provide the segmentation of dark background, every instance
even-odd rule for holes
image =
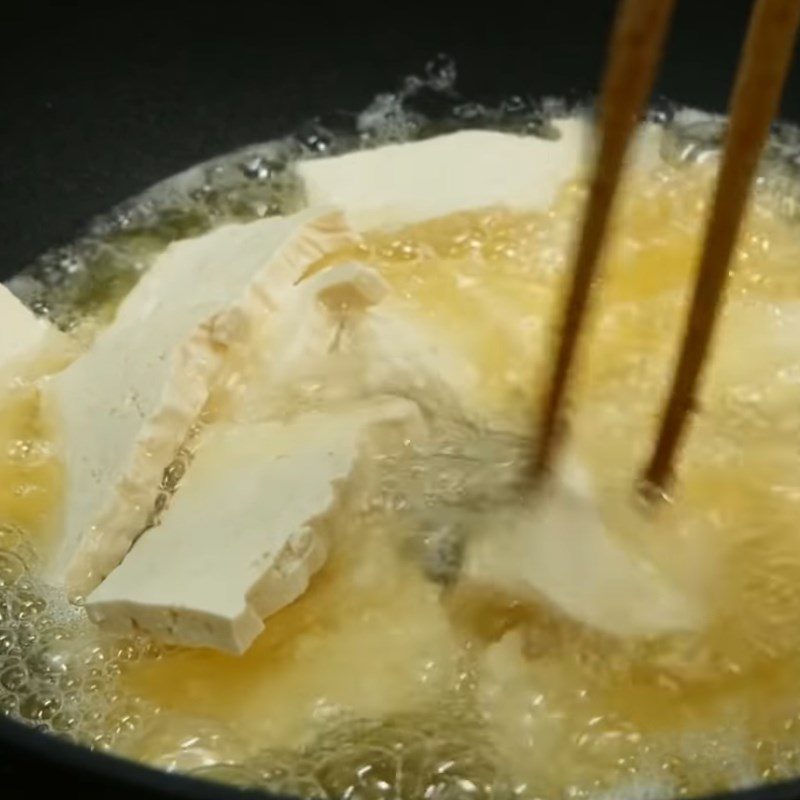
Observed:
[[[488,2],[472,11],[452,4],[446,13],[429,4],[427,15],[400,3],[376,5],[363,13],[339,7],[321,11],[318,4],[242,6],[216,3],[208,8],[172,3],[150,9],[140,4],[79,13],[73,5],[28,4],[23,12],[4,8],[0,37],[0,277],[7,277],[45,249],[72,239],[88,219],[156,181],[210,156],[288,132],[309,117],[325,112],[362,109],[376,93],[394,89],[402,75],[420,71],[427,60],[442,50],[457,58],[460,90],[472,99],[494,99],[514,93],[538,95],[587,94],[598,86],[613,0],[527,0],[524,16]],[[677,101],[714,110],[724,109],[751,1],[747,0],[680,0],[658,92]],[[32,797],[47,792],[80,791],[84,797],[147,797],[192,797],[193,785],[166,783],[160,776],[142,780],[139,770],[128,771],[129,790],[111,783],[119,768],[73,752],[0,720],[0,795],[5,796],[14,780]],[[784,117],[800,121],[800,66],[797,62],[785,94]],[[796,787],[783,790],[782,797],[800,796]],[[216,798],[229,792],[209,790]]]

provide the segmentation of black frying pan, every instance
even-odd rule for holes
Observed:
[[[430,57],[443,50],[455,56],[459,69],[459,89],[470,99],[497,99],[511,94],[589,96],[598,85],[614,0],[528,0],[524,19],[488,2],[472,13],[454,6],[440,22],[399,1],[343,20],[306,3],[297,14],[286,8],[174,7],[117,6],[76,19],[74,10],[39,4],[28,9],[24,20],[4,14],[0,42],[0,277],[6,280],[43,251],[73,239],[89,219],[161,179],[215,155],[289,132],[313,115],[363,109],[376,93],[393,89],[402,76],[419,70]],[[28,797],[42,793],[81,792],[83,797],[207,799],[251,796],[239,791],[161,773],[72,746],[0,717],[0,797],[23,789]],[[680,0],[658,94],[706,110],[724,111],[751,0]],[[800,53],[784,94],[783,118],[800,122]],[[800,780],[736,795],[761,800],[800,798]]]

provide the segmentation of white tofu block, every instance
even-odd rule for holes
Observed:
[[[408,397],[432,412],[449,416],[472,417],[479,405],[478,401],[481,379],[478,369],[467,353],[452,344],[427,320],[420,315],[412,314],[398,304],[387,302],[369,311],[358,331],[357,350],[362,365],[362,383],[365,392],[384,392]]]
[[[225,226],[197,238],[178,242],[167,248],[122,303],[113,323],[98,336],[89,352],[43,386],[43,399],[59,433],[60,453],[66,467],[66,503],[61,540],[47,574],[52,581],[65,584],[71,597],[85,596],[118,564],[148,521],[164,470],[202,409],[227,349],[247,339],[249,329],[263,316],[270,313],[314,261],[353,240],[338,211],[308,210],[295,216]]]
[[[554,141],[493,131],[468,130],[414,142],[389,145],[330,158],[307,160],[297,166],[309,206],[329,202],[344,210],[350,223],[359,231],[379,228],[390,229],[462,211],[500,205],[515,210],[544,210],[552,203],[563,184],[582,175],[588,165],[591,127],[587,117],[574,117],[555,121],[562,137]],[[656,163],[662,130],[658,125],[643,124],[632,159],[643,167]]]
[[[239,355],[240,366],[232,372],[226,384],[227,399],[224,414],[237,421],[252,422],[320,403],[353,401],[377,394],[403,395],[431,411],[463,416],[472,405],[480,384],[480,375],[467,356],[446,341],[429,321],[392,301],[387,283],[376,270],[357,262],[328,267],[297,284],[253,341],[249,351]]]
[[[546,487],[520,506],[496,512],[486,529],[469,547],[462,579],[480,586],[499,590],[524,602],[546,602],[576,621],[589,627],[618,637],[643,637],[696,630],[706,623],[706,612],[700,604],[668,583],[655,567],[632,553],[604,526],[594,502],[587,478],[578,464],[572,462]]]
[[[0,371],[34,352],[43,345],[46,339],[55,332],[52,325],[46,320],[38,317],[13,295],[4,285],[0,283]]]
[[[275,392],[301,380],[309,371],[320,370],[320,360],[327,360],[338,351],[346,328],[359,320],[366,309],[380,302],[389,292],[389,285],[373,268],[357,263],[347,263],[326,268],[299,283],[287,297],[282,307],[271,319],[262,350],[263,371]]]
[[[224,384],[224,415],[237,422],[253,422],[284,413],[296,413],[298,408],[313,403],[345,401],[363,397],[349,345],[350,334],[358,325],[369,307],[380,302],[389,291],[389,286],[375,270],[359,263],[345,263],[325,268],[296,284],[284,298],[280,308],[267,318],[248,348],[238,353]]]
[[[584,162],[585,144],[589,128],[585,120],[571,119],[557,123],[562,135],[559,141],[489,131],[462,131],[416,142],[388,145],[331,158],[302,161],[297,168],[304,185],[306,200],[312,206],[320,202],[333,203],[344,210],[350,223],[358,230],[396,227],[465,210],[498,205],[516,209],[541,209],[551,204],[559,185],[575,176]]]
[[[275,421],[249,425],[222,423],[211,426],[201,438],[198,452],[159,524],[143,534],[122,562],[89,597],[86,605],[92,620],[119,631],[143,629],[159,639],[188,646],[204,646],[237,653],[245,651],[263,628],[262,619],[295,600],[307,587],[311,576],[321,567],[327,554],[326,541],[313,524],[336,506],[337,485],[350,477],[365,446],[398,446],[385,438],[387,426],[401,440],[421,433],[422,420],[414,404],[398,398],[379,398],[329,411],[304,413],[288,422]]]

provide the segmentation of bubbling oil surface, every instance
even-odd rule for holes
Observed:
[[[0,407],[0,710],[53,733],[171,770],[306,796],[385,798],[658,796],[696,794],[800,774],[800,539],[796,524],[800,503],[800,386],[797,369],[800,292],[800,239],[786,191],[779,209],[767,201],[754,205],[737,251],[726,312],[672,503],[648,519],[630,506],[631,490],[667,386],[709,196],[711,167],[664,165],[629,180],[618,214],[574,396],[573,437],[598,483],[606,524],[678,580],[707,586],[713,621],[703,634],[636,643],[611,642],[543,608],[522,607],[506,596],[470,596],[456,591],[462,518],[503,502],[521,459],[552,323],[563,289],[574,226],[586,193],[582,183],[565,187],[553,209],[534,215],[486,208],[367,238],[361,247],[328,260],[362,258],[383,272],[399,301],[477,365],[483,378],[480,401],[493,433],[451,418],[436,421],[429,450],[376,464],[383,478],[373,496],[338,522],[332,558],[302,598],[270,619],[262,636],[243,658],[111,637],[97,631],[34,576],[61,502],[60,472],[47,434],[38,424],[33,375],[21,376]],[[152,200],[121,211],[113,229],[98,228],[90,248],[59,255],[16,286],[82,338],[113,312],[115,302],[165,243],[230,218],[251,218],[292,208],[297,194],[288,165],[298,148],[284,141],[209,166],[171,211]],[[419,118],[403,113],[401,98],[384,97],[363,117],[362,134],[380,142],[418,132]],[[302,151],[334,152],[337,142],[316,129],[305,134]],[[712,134],[694,138],[692,158],[715,149]],[[447,78],[448,64],[432,65],[428,82]],[[543,120],[525,119],[540,135],[552,135]],[[487,112],[463,107],[460,121]],[[769,172],[763,183],[785,185]]]

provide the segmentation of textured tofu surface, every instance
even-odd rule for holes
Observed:
[[[163,640],[184,645],[203,646],[240,653],[246,650],[263,627],[262,619],[296,599],[325,560],[327,545],[312,524],[336,507],[337,485],[349,478],[365,448],[392,428],[397,441],[420,429],[421,420],[414,404],[397,397],[350,404],[338,410],[304,413],[290,421],[242,425],[221,423],[211,426],[201,440],[198,452],[159,524],[142,535],[125,559],[87,599],[88,614],[96,621],[118,630],[144,629]]]
[[[87,594],[117,565],[148,521],[163,473],[206,401],[211,384],[229,347],[246,338],[253,322],[269,312],[313,262],[352,239],[338,212],[309,210],[291,217],[227,225],[199,237],[175,243],[166,249],[123,302],[112,324],[98,336],[89,352],[44,385],[45,406],[60,434],[59,444],[67,475],[63,538],[49,569],[50,578],[65,585],[72,596]]]
[[[0,370],[29,353],[42,344],[52,327],[46,320],[39,318],[20,301],[4,285],[0,284]]]

